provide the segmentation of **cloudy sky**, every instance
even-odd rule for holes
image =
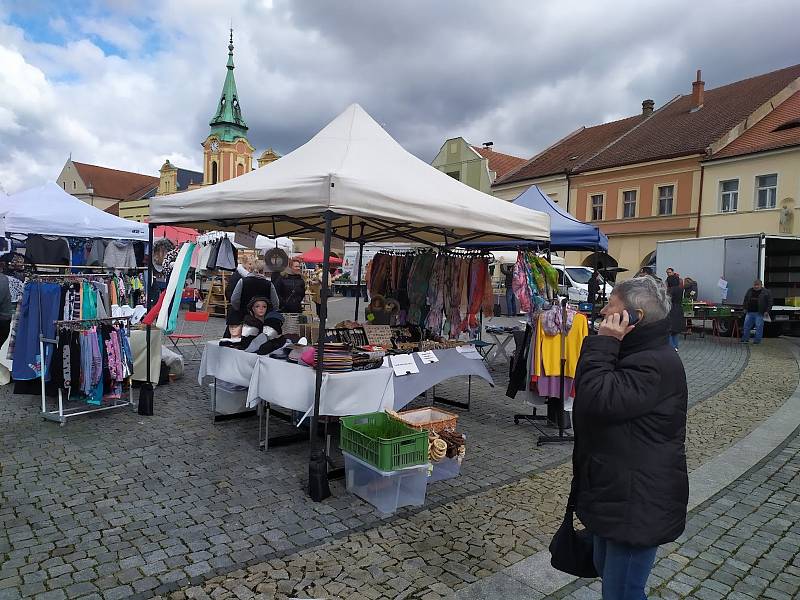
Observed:
[[[405,147],[429,162],[446,138],[462,135],[474,144],[494,140],[496,150],[529,157],[578,127],[639,113],[642,99],[653,98],[658,107],[677,94],[689,93],[696,68],[701,68],[708,88],[800,62],[800,2],[793,0],[556,1],[484,0],[241,0],[0,0],[0,183],[9,193],[56,178],[70,152],[75,160],[155,175],[166,157],[179,166],[200,170],[201,148],[225,75],[228,28],[233,23],[237,85],[250,139],[259,152],[270,146],[285,154],[305,141],[353,101],[361,104]]]

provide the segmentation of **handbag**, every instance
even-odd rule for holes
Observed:
[[[558,570],[581,578],[595,578],[599,576],[593,561],[593,543],[592,534],[586,529],[576,531],[573,522],[576,499],[576,484],[573,478],[563,521],[553,537],[549,545],[549,550],[551,554],[551,565]]]

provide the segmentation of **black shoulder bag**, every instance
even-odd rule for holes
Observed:
[[[592,534],[585,529],[576,531],[573,522],[577,494],[575,478],[573,478],[563,521],[559,528],[552,538],[549,548],[551,555],[551,565],[558,570],[581,578],[595,578],[599,576],[595,568],[593,560],[593,543]]]

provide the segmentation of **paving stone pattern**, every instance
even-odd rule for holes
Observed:
[[[538,547],[549,522],[536,516],[559,510],[564,500],[557,488],[565,476],[556,469],[542,479],[534,495],[523,485],[518,490],[519,501],[505,501],[516,496],[503,484],[538,481],[527,476],[568,458],[571,446],[535,447],[536,433],[529,425],[514,426],[511,417],[522,405],[505,397],[502,367],[497,372],[498,389],[474,381],[472,411],[459,411],[461,428],[469,438],[469,453],[460,478],[431,485],[426,509],[404,510],[391,519],[377,514],[371,506],[346,493],[341,482],[332,483],[333,498],[316,505],[305,496],[307,445],[303,444],[261,452],[256,448],[256,424],[253,419],[211,424],[208,390],[195,384],[196,366],[189,367],[183,380],[156,390],[156,416],[145,418],[128,411],[85,416],[62,426],[40,420],[38,397],[11,395],[8,387],[0,392],[0,467],[0,598],[33,597],[149,597],[157,592],[203,582],[207,578],[243,567],[263,568],[265,560],[314,552],[335,538],[343,548],[351,535],[364,538],[347,548],[364,554],[356,564],[374,556],[371,539],[386,527],[396,532],[389,545],[396,550],[402,523],[411,518],[418,524],[419,537],[433,547],[455,543],[450,537],[424,534],[431,527],[470,530],[465,521],[474,518],[472,534],[453,533],[462,543],[449,551],[448,571],[429,584],[455,586],[508,565]],[[746,348],[709,341],[687,341],[682,354],[706,355],[711,367],[689,374],[697,397],[713,393],[721,366],[714,358],[732,352],[725,366],[733,379],[746,361]],[[459,559],[470,551],[470,535],[480,541],[483,565],[468,575]],[[309,587],[294,569],[290,580],[292,589]],[[273,435],[288,431],[287,426],[273,418]],[[430,523],[430,510],[441,510],[441,524]],[[464,382],[449,385],[449,393],[461,394]],[[440,507],[460,498],[458,512]],[[410,560],[424,549],[413,548],[404,560]],[[520,506],[523,512],[509,512],[508,506]],[[486,527],[498,518],[506,525]],[[327,561],[331,573],[338,568]]]
[[[790,600],[800,596],[800,437],[798,429],[788,440],[746,474],[693,511],[688,519],[686,530],[679,540],[661,548],[649,581],[648,597],[674,600],[681,598],[704,600],[735,599],[741,600],[760,599]],[[551,597],[573,599],[601,599],[599,582],[588,584],[581,581],[561,589]]]
[[[402,514],[397,518],[300,552],[274,558],[267,562],[211,579],[201,586],[192,586],[169,595],[172,599],[257,597],[262,598],[422,598],[429,599],[447,597],[452,591],[485,578],[545,548],[561,519],[571,470],[567,463],[523,477],[515,482],[438,505],[428,505],[424,511]],[[705,443],[702,426],[688,441],[690,453]],[[769,360],[761,347],[754,355],[755,362]],[[797,382],[797,366],[789,370],[792,381]],[[690,409],[690,421],[694,421],[699,405]],[[778,349],[788,354],[788,348],[778,342]],[[775,394],[785,393],[785,389],[776,387]],[[751,429],[758,417],[748,421]],[[749,371],[745,369],[741,378],[747,378]],[[745,398],[732,402],[749,403]]]

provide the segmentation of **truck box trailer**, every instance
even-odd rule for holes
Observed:
[[[683,277],[690,277],[698,282],[698,300],[741,307],[745,294],[756,279],[760,279],[772,295],[774,303],[769,322],[764,324],[767,335],[790,334],[800,334],[800,305],[800,284],[800,237],[763,234],[756,234],[683,239],[658,242],[656,256],[657,274],[663,278],[666,268],[673,268]],[[727,283],[727,287],[720,286],[720,280]]]

